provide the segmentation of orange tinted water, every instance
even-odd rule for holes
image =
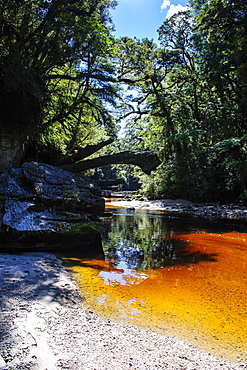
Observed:
[[[175,263],[165,267],[140,269],[131,269],[125,263],[110,261],[90,260],[74,258],[66,259],[75,275],[89,308],[101,314],[121,321],[152,328],[168,335],[174,335],[187,340],[198,347],[218,355],[222,355],[230,359],[247,359],[247,234],[235,232],[218,233],[202,232],[194,232],[180,235],[170,235],[169,238],[182,242],[180,251],[186,259],[186,255],[194,257],[190,262]]]

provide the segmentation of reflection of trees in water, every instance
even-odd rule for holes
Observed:
[[[140,215],[134,213],[130,215],[123,213],[119,215],[114,215],[113,219],[105,224],[104,230],[102,235],[106,259],[112,263],[117,267],[120,261],[124,261],[130,269],[141,269],[156,268],[175,265],[182,265],[190,263],[196,263],[207,260],[215,260],[215,256],[196,252],[190,253],[189,246],[186,242],[174,238],[175,231],[181,229],[181,220],[170,219],[163,216],[155,215],[151,215],[147,213],[143,213]]]
[[[128,268],[137,270],[139,269],[143,269],[144,253],[144,251],[139,248],[132,247],[130,246],[126,246],[124,242],[122,244],[122,242],[117,245],[117,247],[108,249],[106,253],[106,260],[110,261],[115,267],[117,267],[120,261],[125,261],[126,264]]]

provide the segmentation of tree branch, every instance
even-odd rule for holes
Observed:
[[[76,153],[63,159],[56,165],[61,166],[72,164],[81,160],[85,158],[98,151],[105,146],[111,144],[114,140],[115,139],[111,138],[107,140],[95,145],[88,145],[84,148],[80,148]]]
[[[149,175],[151,171],[156,169],[161,163],[157,155],[149,152],[134,152],[126,151],[118,153],[115,154],[102,156],[97,158],[87,160],[68,165],[60,166],[62,169],[67,170],[73,172],[82,172],[91,169],[95,168],[102,167],[112,164],[130,164],[138,166],[143,170],[143,172]]]

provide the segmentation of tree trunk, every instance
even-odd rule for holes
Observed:
[[[14,167],[15,168],[19,167],[20,166],[23,155],[23,141],[21,137],[17,135],[17,136],[13,134],[7,134],[3,132],[1,132],[0,137],[0,172],[2,172],[10,169]]]
[[[30,70],[22,65],[19,58],[11,57],[11,52],[8,58],[1,58],[0,69],[0,120],[1,124],[0,143],[0,172],[7,170],[13,167],[19,167],[23,156],[24,145],[27,137],[31,135],[39,124],[42,122],[43,112],[43,103],[44,89],[43,82]]]
[[[106,141],[100,142],[99,144],[93,145],[88,145],[84,148],[80,148],[76,153],[70,156],[66,157],[60,161],[57,165],[59,166],[68,165],[79,161],[89,156],[98,151],[105,146],[110,144],[115,140],[111,138]]]
[[[117,154],[107,155],[103,156],[78,162],[73,164],[61,166],[61,168],[72,172],[82,172],[91,169],[95,168],[102,167],[112,164],[130,164],[139,166],[143,171],[145,173],[149,175],[151,171],[156,169],[161,163],[157,155],[149,152],[136,152],[124,151],[126,152],[115,153]]]

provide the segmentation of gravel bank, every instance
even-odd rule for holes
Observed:
[[[88,311],[83,306],[83,299],[80,295],[73,278],[54,255],[45,253],[26,253],[21,255],[0,254],[0,285],[1,299],[0,328],[1,332],[0,343],[0,369],[13,370],[47,370],[63,369],[76,370],[150,370],[159,369],[190,370],[247,369],[247,365],[239,363],[230,363],[199,351],[190,345],[174,337],[169,337],[147,330],[141,330],[133,326],[119,324],[109,320],[98,317],[95,313]]]
[[[117,207],[121,207],[133,209],[139,209],[160,210],[162,211],[186,213],[202,217],[213,218],[236,218],[240,219],[247,220],[247,207],[242,204],[219,204],[215,203],[201,204],[195,204],[189,201],[181,199],[171,200],[172,199],[154,200],[145,200],[141,201],[137,200],[128,200],[120,199],[106,200],[108,207],[112,206]]]

